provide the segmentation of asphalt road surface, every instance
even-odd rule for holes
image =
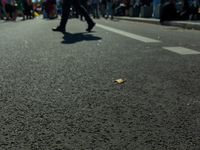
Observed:
[[[7,22],[0,20],[0,137],[0,150],[7,150],[174,150],[200,150],[200,48],[200,31],[187,30],[180,28],[125,21],[114,21],[102,19],[94,20],[97,24],[90,33],[86,32],[87,24],[79,19],[69,19],[65,33],[54,32],[50,29],[59,24],[60,18],[53,20],[45,20],[40,17],[33,20],[20,21],[20,17],[16,22]],[[112,80],[126,78],[124,83],[117,83]]]

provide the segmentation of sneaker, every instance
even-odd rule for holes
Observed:
[[[95,25],[95,23],[92,23],[88,25],[88,29],[85,30],[89,32],[90,32]]]
[[[54,31],[65,32],[65,29],[60,27],[60,26],[56,27],[53,27],[52,30]]]

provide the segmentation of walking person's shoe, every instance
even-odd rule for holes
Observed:
[[[52,30],[54,31],[65,32],[65,29],[60,27],[60,26],[56,27],[53,27]]]
[[[85,30],[89,32],[90,32],[95,25],[94,21],[93,23],[92,23],[88,25],[88,29]]]

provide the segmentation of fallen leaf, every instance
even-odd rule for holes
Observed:
[[[98,40],[98,42],[101,42],[101,40]]]
[[[158,36],[157,38],[159,39],[162,38]]]
[[[188,104],[187,104],[188,106],[190,105]]]
[[[151,47],[146,47],[148,49]]]
[[[60,91],[61,91],[61,89],[57,89]]]
[[[126,79],[124,78],[120,79],[114,80],[112,81],[115,82],[122,83],[126,81]]]

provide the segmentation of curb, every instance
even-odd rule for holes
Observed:
[[[189,29],[200,30],[200,20],[196,21],[165,21],[161,24],[164,25],[178,27]],[[150,23],[160,25],[160,19],[150,18],[146,18],[130,17],[123,17],[115,16],[114,19],[119,20],[135,21],[137,22]]]

